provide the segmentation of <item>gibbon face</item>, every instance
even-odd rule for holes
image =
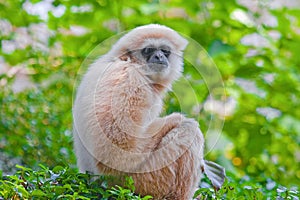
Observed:
[[[141,69],[145,75],[155,80],[156,79],[162,78],[168,74],[170,73],[170,64],[169,59],[171,52],[171,47],[170,47],[166,45],[162,45],[154,46],[153,44],[149,44],[141,49],[136,50],[133,54],[134,57],[138,58],[141,62],[142,66]]]
[[[142,26],[133,30],[128,34],[122,37],[113,47],[110,54],[132,63],[136,63],[136,69],[155,83],[167,84],[177,79],[181,74],[183,67],[182,53],[188,42],[176,32],[168,27],[153,24],[153,25]]]

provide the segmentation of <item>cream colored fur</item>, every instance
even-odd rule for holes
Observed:
[[[74,144],[78,167],[81,172],[88,171],[97,174],[112,175],[122,177],[126,175],[132,176],[135,182],[136,192],[142,195],[151,195],[156,199],[165,199],[180,200],[191,199],[196,187],[200,180],[201,171],[200,166],[203,155],[204,140],[197,122],[178,113],[163,117],[159,117],[163,105],[162,100],[165,92],[171,88],[172,82],[181,76],[182,69],[182,52],[187,44],[186,40],[173,30],[161,25],[149,25],[136,28],[121,38],[112,48],[110,52],[100,58],[90,67],[79,86],[73,110],[74,120]],[[139,58],[129,53],[135,50],[139,50],[150,44],[170,46],[172,53],[169,58],[170,66],[165,70],[158,73],[153,71]]]

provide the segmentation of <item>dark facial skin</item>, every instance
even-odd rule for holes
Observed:
[[[169,63],[168,58],[171,53],[168,49],[170,48],[164,47],[158,48],[149,46],[151,47],[145,47],[141,52],[143,57],[144,57],[148,64],[155,65],[161,65],[165,67],[168,67]]]
[[[153,45],[149,45],[142,49],[132,50],[128,50],[128,54],[130,54],[133,59],[134,62],[137,62],[140,69],[143,74],[148,77],[153,81],[159,81],[167,76],[171,69],[170,67],[170,63],[169,61],[171,53],[171,49],[169,46],[163,45],[158,47]]]

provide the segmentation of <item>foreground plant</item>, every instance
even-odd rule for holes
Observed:
[[[47,166],[40,165],[41,169],[37,171],[21,166],[17,166],[18,170],[16,174],[1,177],[0,182],[0,198],[7,199],[84,199],[123,199],[146,200],[151,198],[151,196],[140,197],[134,193],[134,186],[131,178],[126,179],[126,183],[124,188],[117,186],[110,188],[107,185],[107,181],[110,177],[94,176],[94,175],[78,173],[74,170],[66,167],[57,166],[50,170]]]
[[[2,176],[0,170],[0,199],[80,199],[84,200],[91,199],[95,199],[132,200],[145,200],[152,199],[151,195],[142,197],[134,193],[135,189],[133,179],[130,177],[126,178],[124,187],[116,186],[112,187],[108,187],[107,183],[110,177],[98,176],[87,174],[77,173],[76,170],[67,167],[57,166],[52,169],[39,164],[40,169],[36,171],[32,169],[17,165],[18,170],[14,175]],[[222,188],[216,192],[207,177],[202,178],[201,188],[194,193],[194,198],[199,200],[210,199],[292,199],[299,200],[299,187],[287,188],[264,176],[259,180],[254,180],[247,176],[240,179],[230,172],[227,172],[227,178]]]

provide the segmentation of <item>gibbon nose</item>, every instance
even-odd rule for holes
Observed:
[[[166,65],[168,64],[168,61],[166,57],[162,51],[159,50],[154,53],[153,54],[150,58],[149,61],[151,63]]]

